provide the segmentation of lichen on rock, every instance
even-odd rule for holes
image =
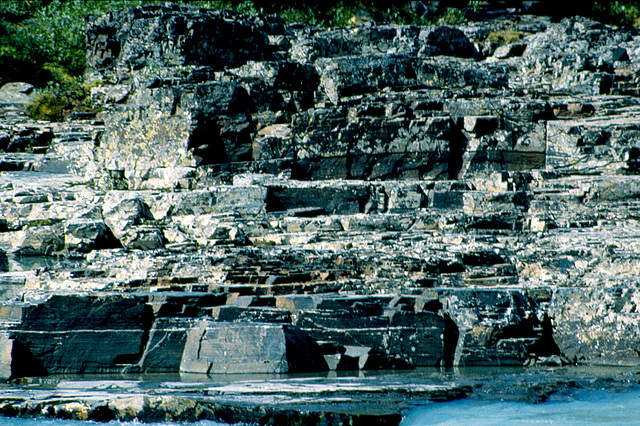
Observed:
[[[152,5],[113,12],[88,21],[88,80],[100,81],[92,92],[101,113],[75,116],[63,123],[34,122],[12,107],[0,105],[0,286],[2,290],[0,375],[12,377],[64,373],[294,373],[460,366],[562,364],[639,365],[636,294],[639,268],[639,167],[638,36],[634,30],[608,27],[580,17],[554,22],[545,17],[521,16],[515,24],[521,36],[497,48],[486,34],[494,23],[471,23],[457,27],[422,27],[379,24],[330,29],[285,24],[280,18],[166,5]],[[66,412],[129,419],[116,402],[97,411],[71,405],[58,408]],[[164,402],[134,400],[137,413]]]

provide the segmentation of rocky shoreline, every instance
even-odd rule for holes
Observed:
[[[24,379],[0,386],[0,416],[94,421],[189,422],[208,420],[231,424],[300,425],[398,425],[411,410],[464,398],[524,402],[534,404],[543,403],[552,398],[569,398],[582,391],[597,391],[622,392],[640,389],[637,374],[634,369],[579,367],[572,366],[559,368],[468,368],[447,370],[425,368],[404,372],[371,372],[362,374],[322,375],[314,377],[278,375],[241,375],[204,377],[197,375],[98,376],[53,376],[42,378]]]
[[[557,22],[542,16],[505,16],[458,26],[419,27],[376,24],[329,29],[286,24],[276,16],[252,16],[188,7],[157,5],[112,12],[88,21],[87,83],[93,84],[92,98],[100,114],[76,114],[63,123],[36,122],[26,117],[23,104],[34,94],[25,84],[3,88],[0,98],[0,377],[12,379],[73,374],[297,374],[483,366],[640,365],[639,293],[640,247],[640,109],[639,92],[640,36],[636,30],[609,27],[578,16]],[[7,407],[6,414],[30,412]]]

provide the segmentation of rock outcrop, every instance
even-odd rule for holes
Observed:
[[[155,5],[112,12],[88,22],[87,81],[99,82],[92,94],[99,115],[77,115],[63,123],[30,122],[18,106],[4,106],[0,140],[0,262],[2,375],[14,377],[63,373],[165,372],[200,373],[280,373],[452,366],[554,363],[640,365],[638,313],[640,157],[639,37],[636,31],[612,28],[578,17],[557,22],[531,16],[451,27],[375,25],[330,29],[285,24],[276,16],[251,16],[187,7]],[[490,41],[491,32],[511,31],[521,35],[516,43],[499,45]]]

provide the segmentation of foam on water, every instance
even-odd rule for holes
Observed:
[[[529,424],[551,424],[574,425],[597,424],[640,424],[640,389],[617,393],[609,391],[582,391],[572,395],[555,396],[545,403],[536,404],[509,401],[468,399],[445,403],[435,403],[413,408],[402,421],[401,426],[446,425],[466,425]]]

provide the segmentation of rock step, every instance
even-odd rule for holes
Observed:
[[[42,161],[43,153],[0,153],[0,172],[28,171],[33,169],[35,165]]]
[[[107,422],[129,422],[136,418],[141,422],[152,422],[158,418],[181,418],[188,422],[204,418],[216,422],[256,424],[260,422],[288,424],[299,421],[305,424],[316,424],[322,422],[328,425],[354,424],[383,425],[399,425],[402,419],[399,409],[408,406],[405,395],[412,394],[424,401],[442,402],[463,398],[472,393],[472,387],[463,384],[444,382],[438,377],[437,383],[429,382],[434,378],[412,377],[412,383],[388,377],[360,378],[338,377],[319,381],[315,378],[274,378],[255,380],[230,380],[213,383],[208,380],[197,380],[194,375],[191,381],[164,383],[162,396],[148,389],[148,384],[133,378],[125,382],[98,378],[88,383],[68,378],[24,379],[29,385],[29,391],[18,389],[4,399],[0,412],[4,416],[10,417],[20,413],[24,416],[60,418],[77,420],[86,419]]]
[[[271,296],[216,295],[193,293],[104,293],[97,295],[57,294],[21,307],[19,322],[13,321],[16,314],[6,313],[11,322],[5,324],[13,339],[19,339],[42,363],[42,368],[49,373],[82,373],[139,371],[148,373],[168,371],[197,372],[239,372],[243,365],[252,365],[264,372],[283,372],[308,371],[311,362],[320,371],[330,369],[324,356],[337,362],[330,364],[336,369],[371,369],[428,366],[454,362],[446,347],[458,344],[458,335],[462,334],[466,353],[462,359],[471,362],[487,353],[499,354],[500,363],[522,363],[547,331],[532,315],[539,296],[533,299],[520,289],[501,288],[492,290],[470,289],[433,289],[428,296],[355,296],[351,295]],[[508,317],[515,314],[522,317],[521,334],[507,333],[488,345],[475,331],[457,320],[457,327],[447,320],[448,315],[460,315],[469,308],[481,319],[486,316]],[[260,347],[260,354],[245,350],[242,357],[235,359],[222,356],[224,349],[238,357],[240,343],[246,348],[249,341]],[[11,367],[13,372],[30,367],[15,358]],[[316,341],[324,342],[320,352]],[[77,353],[84,353],[80,363]],[[120,339],[120,344],[114,345],[114,339]],[[273,337],[264,340],[265,333]],[[60,340],[64,344],[51,346]]]
[[[174,251],[158,250],[150,252],[112,250],[113,256],[91,258],[88,263],[81,262],[37,277],[33,282],[59,282],[60,288],[80,289],[84,286],[94,288],[145,288],[157,290],[167,289],[225,291],[225,282],[242,292],[297,292],[335,290],[339,288],[357,288],[356,283],[371,282],[374,286],[393,287],[394,281],[404,286],[421,288],[445,285],[465,286],[464,276],[477,279],[498,280],[501,285],[506,282],[514,283],[515,271],[509,260],[509,249],[498,251],[493,247],[469,238],[456,241],[459,237],[440,238],[432,242],[426,242],[418,233],[414,239],[382,240],[378,245],[368,242],[359,247],[356,243],[346,253],[334,248],[321,250],[310,247],[256,247],[244,249],[229,248],[222,257],[219,249],[204,249],[185,255],[179,255]],[[138,265],[146,272],[139,277],[132,265]],[[103,248],[100,252],[105,256],[109,251]]]
[[[54,129],[54,137],[51,141],[48,147],[46,156],[43,160],[36,168],[37,171],[54,173],[72,173],[80,175],[84,175],[89,164],[94,160],[94,149],[99,143],[105,128],[105,124],[102,120],[88,119],[81,119],[75,118],[60,124]]]
[[[0,151],[7,153],[24,153],[45,154],[51,145],[74,141],[93,140],[104,128],[104,122],[93,120],[81,120],[58,123],[51,123],[32,120],[24,116],[18,115],[13,118],[4,114],[0,130]]]
[[[478,232],[510,234],[519,227],[518,222],[523,220],[522,215],[510,216],[503,213],[492,216],[448,216],[446,222],[435,212],[430,212],[425,216],[430,226],[425,226],[422,217],[412,223],[396,219],[402,217],[387,214],[367,215],[357,214],[334,217],[329,216],[322,222],[315,218],[296,217],[280,219],[279,225],[271,219],[259,224],[250,226],[261,231],[252,231],[244,222],[216,222],[216,231],[207,238],[208,243],[215,245],[223,244],[242,245],[247,243],[237,237],[239,230],[245,229],[244,233],[250,243],[258,245],[299,245],[312,243],[325,248],[333,241],[343,241],[343,243],[332,248],[361,247],[365,237],[358,241],[363,231],[383,229],[393,222],[394,231],[385,231],[367,241],[368,247],[375,247],[376,240],[406,238],[411,236],[394,233],[411,231],[421,219],[418,228],[426,229],[426,234],[432,236],[434,231],[443,232],[455,232],[456,228],[469,230],[476,228]],[[550,191],[536,191],[547,199],[533,199],[530,203],[530,209],[534,209],[536,224],[532,225],[534,229],[559,227],[581,228],[606,226],[611,223],[620,223],[621,218],[612,213],[610,206],[585,207],[594,218],[588,220],[585,212],[581,221],[564,220],[559,214],[564,210],[555,208],[553,214],[556,218],[552,220],[542,212],[535,211],[535,205],[544,205],[548,207],[549,199],[566,200],[572,205],[581,201],[575,192],[558,192],[557,188],[584,188],[584,180],[574,179],[549,183]],[[51,203],[49,195],[41,196],[28,192],[17,192],[21,200],[28,206],[43,204],[43,210],[32,210],[15,229],[27,226],[30,233],[34,233],[34,238],[55,234],[55,229],[73,208],[69,202]],[[588,179],[588,188],[592,191],[601,184],[607,189],[603,196],[595,194],[594,199],[625,199],[633,190],[638,178],[631,176],[612,179],[602,177]],[[158,227],[144,225],[130,228],[143,235],[149,230],[152,238],[163,238]],[[59,210],[60,218],[52,221],[51,213],[56,211],[56,205],[71,208]],[[632,212],[634,203],[614,201]],[[632,213],[626,212],[628,225],[636,224]],[[92,226],[103,226],[102,236],[106,230],[99,218]],[[575,207],[568,207],[566,214],[575,214]],[[15,240],[15,234],[6,234],[4,239]],[[5,220],[4,225],[10,230],[13,225]],[[597,212],[608,208],[607,216]],[[221,233],[219,237],[213,238],[219,229]],[[244,187],[230,187],[242,191]],[[67,228],[74,223],[67,223],[63,226]],[[143,198],[153,198],[145,194]],[[143,240],[140,244],[149,244]],[[326,227],[324,233],[321,225]],[[417,238],[425,237],[418,234]]]

